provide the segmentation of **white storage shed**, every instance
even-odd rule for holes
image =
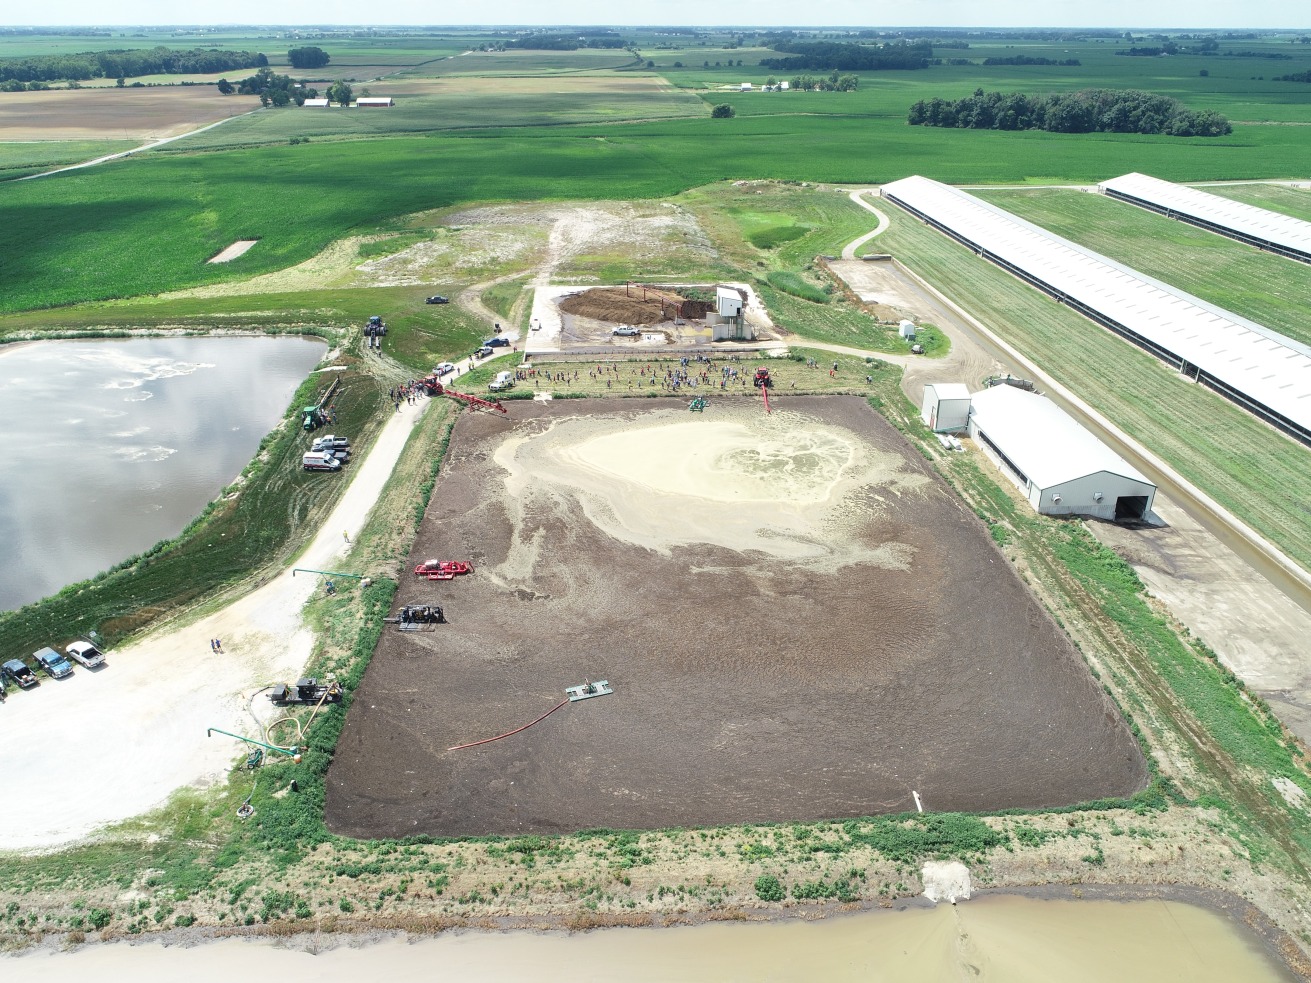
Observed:
[[[926,425],[937,433],[967,430],[971,404],[971,396],[968,389],[964,384],[954,383],[930,383],[925,386],[921,416]]]
[[[390,97],[361,97],[356,100],[356,106],[359,108],[377,108],[390,107],[394,106],[394,100]]]
[[[328,108],[331,102],[326,98],[306,98],[303,103],[303,108]]]
[[[716,286],[716,313],[722,318],[733,318],[742,316],[743,302],[741,295],[737,289],[724,286]]]
[[[1025,494],[1032,505],[1043,515],[1080,514],[1116,521],[1144,519],[1151,513],[1156,487],[1153,483],[1047,398],[1003,384],[972,395],[968,432],[980,447]]]
[[[901,338],[912,341],[916,339],[916,326],[912,321],[903,319],[899,324],[899,334]]]

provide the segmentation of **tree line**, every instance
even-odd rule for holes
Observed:
[[[265,54],[246,51],[218,51],[210,49],[175,50],[160,46],[154,48],[8,58],[0,59],[0,81],[13,80],[22,82],[64,80],[87,80],[97,78],[126,78],[158,74],[199,74],[265,66],[269,63]]]
[[[1311,70],[1307,70],[1309,71],[1276,77],[1274,81],[1298,82],[1311,83]]]
[[[909,110],[908,121],[911,125],[980,129],[1021,130],[1035,129],[1066,133],[1104,132],[1158,134],[1177,136],[1222,136],[1232,133],[1232,125],[1226,117],[1215,111],[1189,111],[1179,100],[1139,90],[1088,89],[1072,93],[1032,96],[1021,93],[984,92],[980,87],[972,96],[953,101],[936,98],[915,103]]]
[[[855,91],[859,83],[859,77],[853,74],[839,74],[838,70],[834,70],[826,77],[817,77],[806,74],[795,76],[790,80],[789,85],[792,90],[807,91]],[[766,88],[777,85],[772,76],[766,81]]]
[[[1004,57],[987,57],[981,62],[985,66],[1049,66],[1076,67],[1082,65],[1079,59],[1058,60],[1044,57],[1019,55]]]
[[[902,41],[873,45],[839,42],[782,41],[772,46],[774,50],[793,57],[762,59],[758,64],[768,69],[784,71],[821,70],[827,71],[835,69],[843,72],[922,69],[928,67],[933,50],[927,42],[910,43]]]

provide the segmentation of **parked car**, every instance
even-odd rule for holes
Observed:
[[[44,671],[52,678],[58,679],[66,677],[72,674],[73,668],[70,662],[62,655],[52,648],[45,647],[32,654],[34,658]]]
[[[475,352],[472,357],[481,359],[489,357],[495,354],[495,350],[492,348],[484,345]]]
[[[100,650],[90,643],[80,640],[69,644],[65,650],[69,657],[88,669],[95,668],[104,664],[105,656]]]
[[[450,302],[447,297],[440,295],[435,295],[427,298],[426,303],[431,305],[438,304],[446,304]]]
[[[349,450],[350,444],[347,438],[329,434],[318,437],[314,440],[311,447],[312,451],[319,451],[331,449],[344,449]]]
[[[642,335],[642,328],[626,325],[612,329],[613,336],[628,337],[637,337]]]
[[[25,663],[18,659],[12,659],[0,665],[0,683],[6,679],[13,680],[21,689],[27,689],[38,685],[38,678]]]
[[[514,379],[512,373],[508,371],[503,371],[498,373],[494,379],[489,385],[489,390],[493,392],[500,392],[512,388],[514,384]]]
[[[433,374],[439,376],[449,374],[455,371],[455,365],[450,362],[442,362],[433,369]]]
[[[498,337],[493,337],[484,342],[484,347],[489,347],[493,348],[500,347],[508,347],[512,344],[507,338],[496,336]]]

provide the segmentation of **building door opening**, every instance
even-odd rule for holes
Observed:
[[[1122,496],[1116,498],[1115,521],[1134,520],[1141,520],[1145,518],[1148,501],[1148,496]]]

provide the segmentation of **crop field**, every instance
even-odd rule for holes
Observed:
[[[169,145],[174,152],[286,141],[293,136],[364,139],[381,135],[504,126],[529,126],[707,116],[710,110],[701,100],[652,75],[605,75],[496,78],[401,79],[376,83],[366,87],[373,96],[393,96],[397,104],[386,109],[298,108],[272,109]]]
[[[1304,188],[1297,188],[1281,185],[1252,184],[1211,186],[1201,189],[1222,197],[1279,212],[1311,223],[1311,194]]]
[[[879,238],[882,246],[1043,367],[1046,371],[1195,484],[1279,546],[1300,565],[1311,569],[1311,516],[1304,505],[1311,495],[1308,451],[1209,390],[1187,382],[1158,360],[1016,279],[947,238],[893,208],[891,228]]]
[[[327,820],[333,831],[358,836],[522,834],[843,817],[912,810],[914,788],[935,811],[1063,804],[1137,791],[1148,780],[1143,760],[1122,719],[1090,677],[1074,647],[998,555],[987,531],[895,430],[857,397],[786,397],[774,415],[718,401],[702,416],[690,416],[678,401],[510,403],[510,415],[462,414],[409,562],[437,556],[472,560],[476,574],[442,585],[406,576],[396,602],[443,605],[450,622],[425,633],[385,633],[351,709],[328,777]],[[463,752],[445,749],[523,725],[563,700],[563,687],[601,678],[611,681],[615,695],[568,706],[520,736]]]
[[[1311,265],[1292,261],[1131,204],[1100,195],[1071,190],[983,191],[977,195],[1054,233],[1301,342],[1311,345],[1311,326],[1306,315],[1307,296],[1311,296]]]
[[[1240,178],[1296,173],[1305,165],[1308,128],[1281,126],[1243,128],[1224,140],[1196,143],[1153,137],[929,130],[883,120],[856,127],[842,117],[796,117],[672,120],[613,126],[472,131],[426,138],[391,138],[384,151],[373,141],[277,146],[194,156],[129,160],[47,180],[0,186],[0,203],[8,219],[0,229],[0,253],[8,257],[0,279],[0,311],[166,291],[284,267],[308,258],[342,235],[399,215],[471,201],[663,197],[729,177],[865,183],[919,173],[950,182],[1096,180],[1131,166],[1169,179]],[[204,264],[216,252],[240,238],[260,238],[262,245],[230,268]],[[75,284],[61,273],[71,265],[86,274]],[[333,194],[306,193],[312,188],[332,188]]]
[[[138,145],[138,141],[97,140],[57,141],[40,141],[0,142],[0,180],[10,179],[61,165],[83,161],[130,149]]]
[[[59,141],[136,140],[164,137],[258,108],[258,99],[248,96],[224,96],[209,87],[130,88],[61,90],[0,94],[0,141],[41,140]]]
[[[630,53],[621,49],[581,49],[574,51],[519,51],[485,52],[471,51],[417,68],[412,74],[440,76],[457,75],[495,75],[500,76],[522,74],[534,75],[590,72],[629,67],[638,64]]]

